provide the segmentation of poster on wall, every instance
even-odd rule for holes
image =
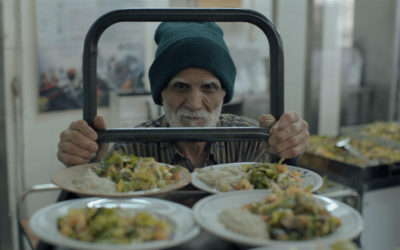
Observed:
[[[117,9],[144,7],[144,0],[84,0],[36,0],[36,7],[38,62],[38,79],[39,111],[44,112],[82,108],[82,60],[84,40],[89,29],[96,19],[107,12]],[[144,92],[143,74],[144,70],[144,23],[125,22],[112,25],[101,35],[98,45],[97,70],[97,98],[98,106],[108,106],[109,92]]]

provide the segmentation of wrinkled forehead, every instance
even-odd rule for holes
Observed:
[[[190,68],[182,71],[181,71],[171,78],[171,79],[168,84],[169,85],[173,84],[177,82],[181,82],[187,84],[214,84],[220,87],[221,87],[221,83],[219,79],[212,73],[206,70],[204,70],[200,68]]]

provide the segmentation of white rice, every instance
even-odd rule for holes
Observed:
[[[88,171],[82,176],[78,177],[73,180],[74,187],[79,190],[84,191],[94,192],[109,193],[117,193],[116,187],[116,183],[104,177],[100,177],[94,172],[90,169],[88,169]]]
[[[240,180],[246,178],[247,173],[243,172],[240,167],[235,167],[231,166],[233,167],[229,167],[217,169],[213,168],[205,169],[198,169],[194,170],[198,173],[198,178],[203,182],[209,186],[213,187],[221,191],[230,191],[235,190],[232,185],[239,185]]]
[[[219,215],[218,219],[226,228],[234,232],[244,235],[256,238],[265,239],[269,239],[268,228],[267,223],[261,219],[261,217],[252,213],[246,209],[236,208],[224,209]]]

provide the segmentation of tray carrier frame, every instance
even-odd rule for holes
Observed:
[[[120,22],[161,22],[165,21],[176,22],[247,22],[255,25],[261,29],[268,39],[270,56],[270,107],[271,113],[278,120],[284,109],[284,63],[282,42],[279,33],[271,21],[258,12],[252,10],[242,9],[202,9],[198,8],[188,9],[179,9],[169,8],[167,9],[125,9],[112,11],[102,16],[94,22],[88,32],[84,42],[83,61],[83,118],[89,125],[93,126],[93,120],[97,113],[97,98],[96,94],[97,80],[97,68],[98,40],[105,29],[114,24]],[[206,128],[141,128],[107,129],[102,131],[98,131],[99,142],[127,142],[131,141],[144,142],[171,141],[175,140],[186,141],[239,141],[262,140],[268,139],[269,135],[268,129],[264,128]]]

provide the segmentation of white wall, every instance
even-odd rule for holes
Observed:
[[[304,117],[304,99],[305,81],[306,57],[306,36],[307,32],[306,28],[307,22],[307,0],[287,0],[283,1],[278,1],[277,12],[277,26],[282,38],[284,50],[284,61],[285,69],[284,73],[285,83],[285,89],[284,93],[285,97],[285,111],[295,111],[300,114],[301,117]]]
[[[343,11],[343,2],[331,0],[325,2],[323,11],[322,46],[321,50],[322,56],[321,64],[320,99],[319,120],[318,133],[328,135],[337,135],[339,131],[340,115],[340,99],[341,77],[341,53],[343,44],[343,24],[341,19]]]

